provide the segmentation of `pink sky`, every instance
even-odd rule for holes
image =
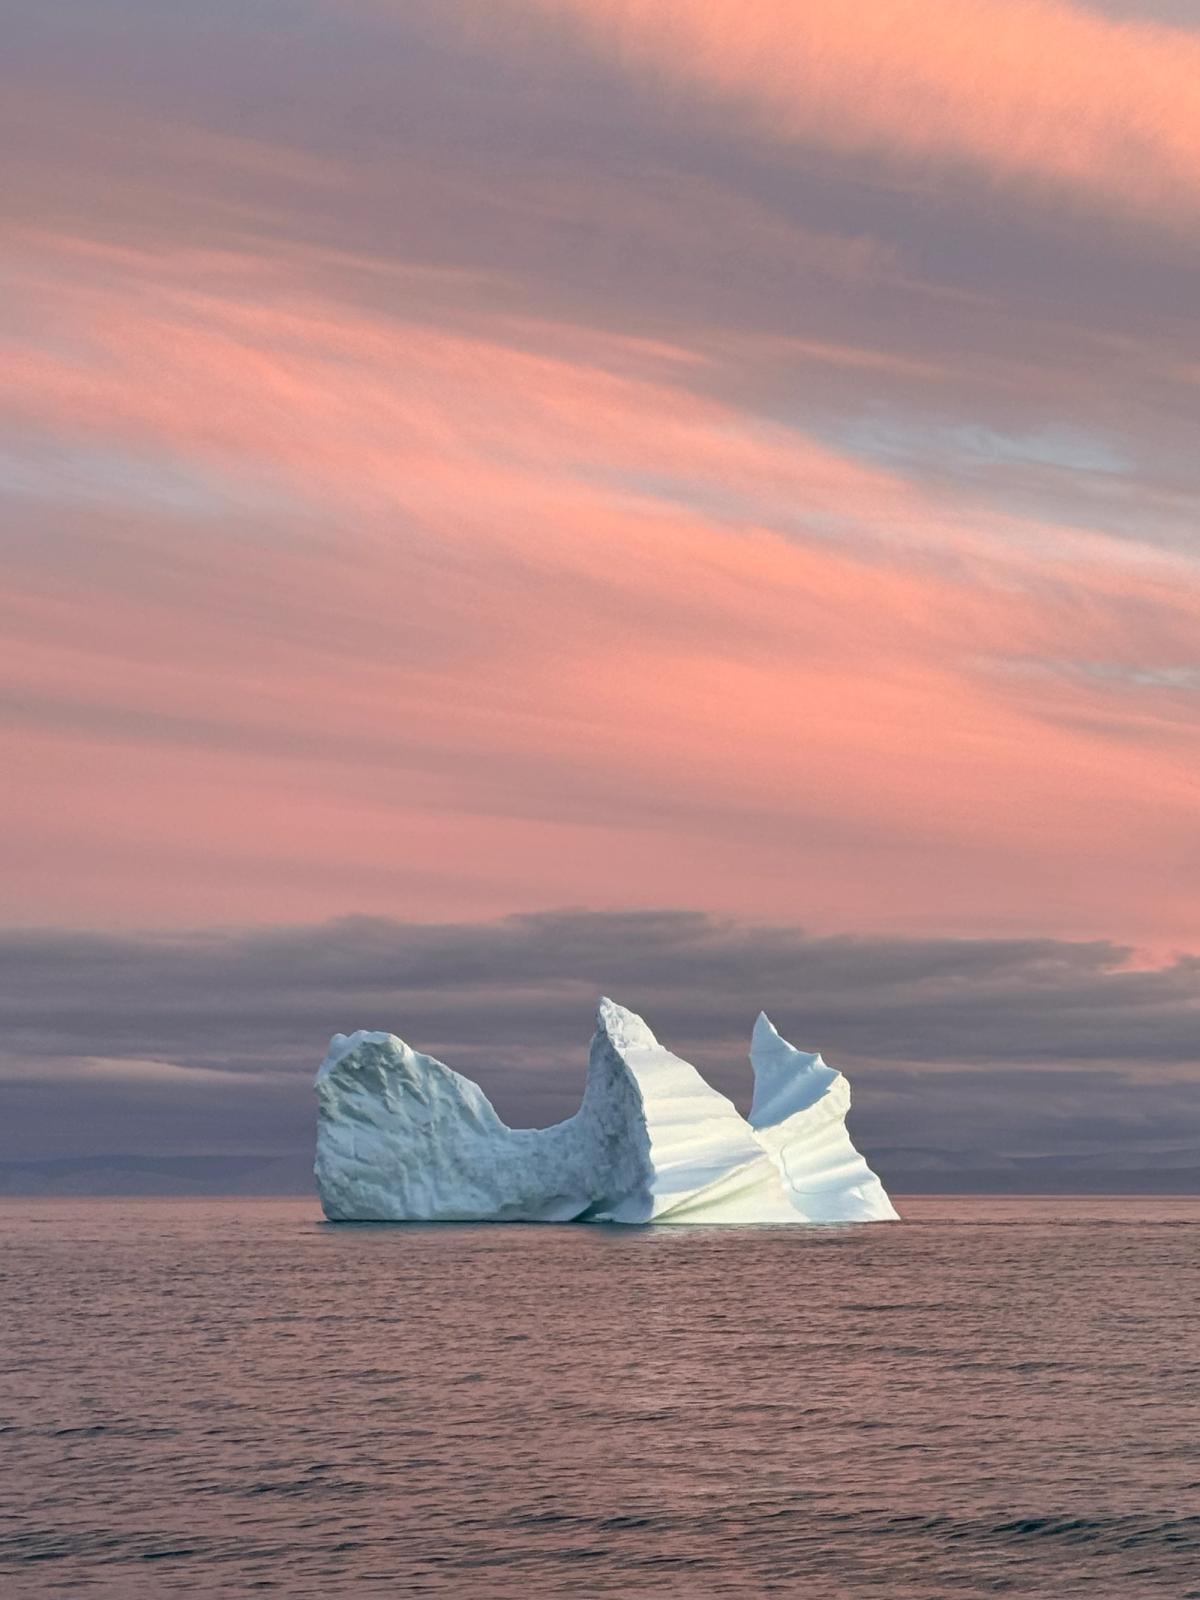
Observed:
[[[1197,255],[1200,34],[1173,25],[1169,7],[931,0],[761,5],[750,29],[725,1],[299,6],[290,52],[232,3],[191,19],[138,0],[104,0],[66,36],[47,18],[21,22],[9,71],[2,330],[3,720],[6,921],[91,926],[287,922],[360,911],[438,920],[556,907],[697,909],[830,931],[1107,936],[1150,950],[1197,949],[1200,651]]]

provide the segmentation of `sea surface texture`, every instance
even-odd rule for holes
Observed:
[[[920,1600],[995,1595],[1120,1600],[1200,1598],[1200,1200],[940,1200],[901,1200],[905,1223],[781,1230],[516,1226],[328,1226],[309,1201],[6,1201],[0,1207],[0,1595],[506,1597],[803,1595],[814,1600]]]

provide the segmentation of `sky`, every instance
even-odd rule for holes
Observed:
[[[4,190],[0,356],[0,830],[0,1186],[302,1186],[312,1142],[311,1072],[334,1028],[386,1027],[476,1073],[513,1121],[551,1121],[577,1104],[595,996],[610,990],[744,1101],[749,1023],[764,1003],[787,1035],[852,1072],[855,1134],[894,1184],[1040,1188],[1200,1184],[1200,308],[1200,17],[1185,0],[345,0],[1,1],[0,152]]]

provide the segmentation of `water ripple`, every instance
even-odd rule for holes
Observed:
[[[819,1600],[959,1600],[996,1595],[1041,1600],[1200,1600],[1200,1363],[1194,1325],[1200,1286],[1200,1201],[912,1202],[903,1226],[837,1230],[331,1229],[304,1202],[113,1202],[5,1202],[5,1335],[0,1383],[5,1489],[0,1535],[0,1593],[129,1599],[262,1593],[315,1600],[431,1595],[480,1600],[661,1596],[676,1600],[804,1594]]]

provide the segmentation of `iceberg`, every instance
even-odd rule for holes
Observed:
[[[846,1078],[816,1055],[795,1050],[761,1014],[751,1039],[754,1097],[748,1120],[691,1065],[662,1046],[642,1018],[605,997],[599,1005],[581,1108],[568,1120],[544,1129],[508,1128],[477,1084],[387,1032],[336,1034],[317,1075],[318,1119],[315,1177],[322,1208],[329,1221],[460,1222],[485,1221],[719,1224],[777,1224],[889,1220],[897,1215],[882,1185],[853,1145],[844,1126],[851,1096]]]

